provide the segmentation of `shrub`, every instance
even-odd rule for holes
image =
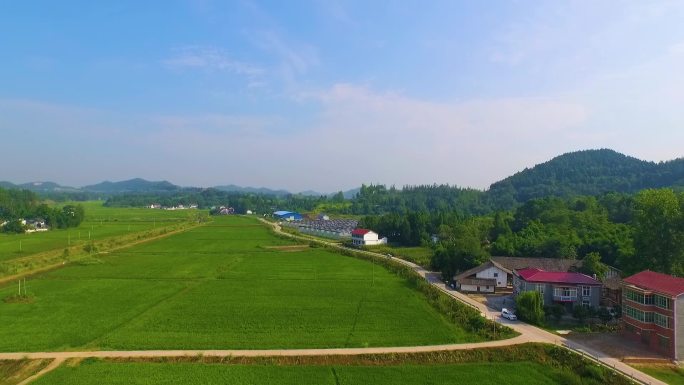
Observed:
[[[559,322],[562,317],[565,313],[565,307],[562,305],[558,304],[554,304],[545,307],[544,310],[546,314],[553,317],[556,321],[557,322]]]
[[[542,302],[541,294],[536,291],[529,291],[519,294],[516,298],[516,302],[517,314],[521,319],[530,323],[539,325],[543,322],[545,317]]]

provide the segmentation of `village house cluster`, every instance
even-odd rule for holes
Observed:
[[[273,212],[273,217],[281,221],[281,224],[288,227],[294,228],[303,233],[318,236],[336,239],[351,239],[353,246],[370,246],[387,244],[387,237],[380,238],[378,234],[368,229],[358,228],[358,220],[352,219],[332,219],[327,215],[322,213],[310,218],[296,212],[281,210]]]
[[[585,306],[595,308],[602,306],[610,309],[621,308],[621,333],[625,338],[640,342],[643,347],[659,353],[675,360],[684,359],[684,279],[647,270],[622,279],[619,270],[610,267],[606,275],[600,279],[579,272],[583,262],[578,260],[547,258],[492,257],[489,261],[453,277],[453,287],[463,292],[492,294],[510,292],[514,297],[524,292],[531,291],[539,291],[544,305],[562,305],[568,312],[576,306]]]
[[[40,218],[29,219],[25,219],[21,218],[23,219],[19,219],[19,223],[24,227],[24,233],[43,232],[48,231],[49,227],[44,219]],[[0,228],[2,228],[9,224],[9,221],[0,222]]]
[[[174,206],[163,206],[159,204],[151,204],[146,207],[152,209],[173,210],[179,210],[194,209],[198,209],[198,204],[193,204],[185,205],[181,204]]]

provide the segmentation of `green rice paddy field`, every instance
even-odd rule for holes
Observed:
[[[558,384],[560,375],[554,369],[535,363],[524,362],[423,365],[377,366],[283,366],[204,364],[182,363],[116,363],[93,360],[74,367],[63,366],[47,374],[35,382],[36,385],[59,384],[139,385],[166,384],[200,384],[204,385],[219,384],[245,385],[249,384],[290,385],[334,385],[441,384],[515,385],[519,384],[532,385]]]
[[[55,230],[51,230],[47,232],[24,234],[0,234],[0,262],[23,257],[50,250],[65,248],[69,245],[84,244],[89,240],[97,240],[151,229],[186,220],[193,215],[197,215],[198,210],[178,210],[174,211],[137,208],[113,208],[103,207],[102,202],[93,201],[76,203],[84,206],[86,217],[78,228]]]
[[[175,349],[224,349],[305,348],[424,345],[476,341],[480,338],[449,322],[426,302],[422,294],[410,288],[405,280],[369,262],[336,254],[320,249],[283,249],[277,247],[293,243],[277,237],[255,219],[240,217],[217,217],[210,223],[173,236],[93,258],[27,280],[30,301],[26,303],[8,303],[0,300],[0,351]],[[0,299],[11,296],[18,288],[16,283],[0,287]]]

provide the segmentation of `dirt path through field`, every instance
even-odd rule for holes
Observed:
[[[25,379],[16,385],[23,385],[28,384],[36,379],[60,366],[65,360],[64,358],[55,358],[51,363],[41,370],[33,375]]]

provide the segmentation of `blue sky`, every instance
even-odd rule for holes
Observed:
[[[678,1],[347,1],[200,1],[35,2],[0,2],[0,152],[7,161],[0,163],[0,180],[19,182],[49,180],[74,186],[137,177],[198,186],[233,184],[304,190],[335,191],[373,182],[391,184],[447,183],[482,188],[499,179],[565,152],[590,148],[610,148],[647,160],[666,160],[684,156],[684,4]]]

